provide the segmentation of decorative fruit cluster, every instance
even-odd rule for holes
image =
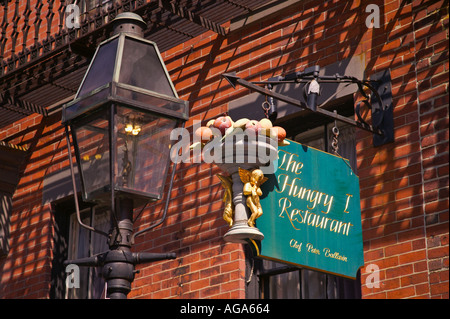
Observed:
[[[223,138],[230,136],[240,131],[252,131],[256,134],[264,135],[272,138],[276,138],[279,146],[287,145],[290,143],[285,140],[286,136],[286,132],[281,126],[273,126],[271,120],[264,118],[259,121],[255,120],[250,120],[246,118],[240,119],[235,122],[228,116],[222,116],[218,118],[210,120],[206,125],[199,128],[194,132],[195,136],[199,139],[203,145],[209,142],[215,137],[211,128],[212,127],[217,128],[220,132]]]

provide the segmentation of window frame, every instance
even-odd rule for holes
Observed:
[[[63,199],[52,202],[52,207],[54,218],[54,222],[53,243],[54,241],[51,280],[50,299],[71,299],[66,284],[67,273],[63,264],[66,260],[70,260],[78,258],[77,250],[79,249],[75,243],[78,243],[80,229],[84,230],[88,244],[88,252],[80,257],[87,257],[108,250],[106,239],[102,236],[86,230],[79,225],[76,217],[76,213],[73,196]],[[89,217],[89,225],[94,224],[90,221],[101,220],[108,220],[105,227],[111,227],[111,212],[105,207],[100,207],[81,201],[81,195],[79,195],[80,214],[82,219]],[[104,297],[104,292],[93,295],[92,288],[94,276],[102,271],[101,267],[94,268],[90,267],[80,267],[80,274],[87,271],[88,277],[87,290],[83,293],[79,293],[71,296],[78,299],[80,295],[87,299],[100,298]],[[100,240],[100,237],[103,242],[94,250],[94,241]],[[83,285],[79,288],[70,288],[73,289],[82,289]],[[78,234],[73,233],[78,229]],[[106,211],[106,215],[101,215]]]
[[[106,240],[93,232],[83,229],[77,221],[76,211],[69,214],[69,233],[68,256],[69,260],[86,257],[91,257],[96,254],[100,253],[107,250]],[[97,299],[104,295],[104,291],[100,294],[94,295],[95,276],[102,272],[102,267],[80,267],[80,275],[84,272],[87,276],[87,282],[85,288],[80,280],[81,287],[78,289],[84,289],[86,290],[80,293],[86,297],[82,299]],[[97,206],[92,206],[80,210],[80,216],[83,222],[84,223],[92,227],[97,227],[98,215],[106,213],[106,217],[111,223],[111,215],[110,211],[104,208],[99,209]],[[87,236],[86,240],[88,241],[87,252],[81,253],[84,256],[80,256],[80,245],[78,245],[80,238],[83,234]],[[100,238],[105,241],[102,251],[96,251],[94,244],[94,240]],[[66,286],[65,299],[70,299],[74,298],[79,299],[79,295],[71,296],[70,293],[74,293]],[[105,280],[100,276],[97,277],[101,285],[105,286]],[[97,212],[98,209],[101,213]]]

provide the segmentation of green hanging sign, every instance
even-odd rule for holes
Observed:
[[[257,221],[257,227],[264,235],[262,242],[249,241],[259,257],[292,264],[355,279],[358,269],[364,265],[359,186],[359,179],[352,170],[347,159],[290,141],[290,145],[279,147],[277,172],[265,176],[269,178],[261,187],[263,195],[259,198],[264,213]]]

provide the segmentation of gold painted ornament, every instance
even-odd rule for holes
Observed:
[[[221,180],[222,185],[224,189],[223,201],[225,204],[224,212],[223,215],[223,219],[228,223],[230,227],[233,226],[234,214],[234,205],[232,199],[232,193],[233,195],[232,189],[232,185],[233,185],[231,177],[219,174],[215,175]]]
[[[243,190],[243,194],[247,197],[246,203],[250,210],[252,214],[248,220],[248,226],[255,227],[255,220],[260,217],[263,213],[259,197],[263,195],[260,186],[269,179],[263,175],[262,170],[258,169],[254,169],[251,171],[239,168],[239,175],[241,180],[244,184]]]

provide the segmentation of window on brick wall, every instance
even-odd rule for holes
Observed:
[[[359,271],[356,280],[345,278],[267,260],[252,260],[251,253],[247,250],[247,277],[249,277],[252,267],[258,279],[247,286],[247,298],[279,299],[361,299],[361,285]],[[334,123],[320,117],[308,115],[307,122],[317,124],[305,129],[308,125],[302,116],[290,120],[286,126],[288,137],[302,144],[310,146],[323,151],[332,152],[331,142],[333,137],[332,130]],[[356,153],[355,130],[352,126],[337,122],[339,131],[338,144],[338,153],[349,160],[353,170],[356,172]],[[353,110],[353,98],[344,103],[336,106],[339,114],[351,114]],[[284,127],[283,123],[278,124]]]
[[[0,257],[8,254],[9,250],[9,246],[10,218],[12,203],[12,196],[6,193],[0,192]]]
[[[51,298],[60,299],[99,299],[104,295],[105,283],[101,275],[102,267],[79,267],[80,273],[79,288],[68,288],[65,283],[66,275],[65,268],[63,265],[63,261],[93,256],[94,255],[108,250],[107,239],[103,236],[89,231],[78,224],[75,210],[73,198],[58,203],[54,205],[55,222],[53,259],[52,268],[52,279]],[[80,201],[80,213],[82,222],[86,224],[108,233],[110,229],[110,212],[107,210],[89,206]]]
[[[72,213],[70,217],[68,255],[69,260],[77,259],[91,256],[107,251],[108,247],[105,237],[81,227],[77,221],[76,213]],[[105,289],[105,282],[102,276],[102,267],[80,267],[80,288],[70,288],[66,287],[66,299],[100,299]],[[100,230],[108,233],[110,229],[110,214],[108,210],[100,210],[95,207],[91,207],[80,211],[81,219],[83,223]]]

